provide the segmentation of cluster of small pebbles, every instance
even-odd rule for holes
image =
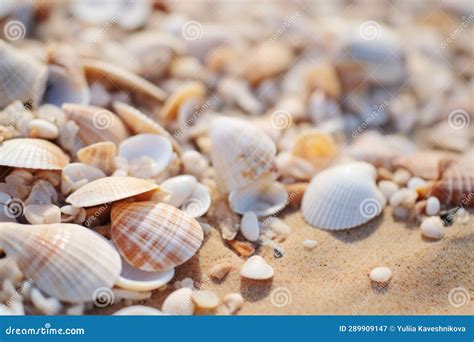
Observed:
[[[255,3],[209,2],[198,5],[188,1],[68,1],[62,3],[39,1],[0,2],[0,26],[4,35],[0,41],[0,242],[4,254],[0,261],[0,314],[82,314],[121,302],[124,307],[116,315],[235,314],[244,306],[244,296],[238,292],[220,296],[189,278],[177,280],[174,271],[193,258],[208,238],[220,238],[223,245],[237,255],[240,262],[221,260],[204,272],[216,283],[226,281],[232,271],[256,284],[279,278],[269,257],[263,258],[262,249],[270,247],[275,258],[285,258],[284,244],[294,229],[331,231],[361,228],[390,207],[394,218],[404,224],[417,222],[424,244],[450,236],[448,226],[469,223],[469,208],[474,206],[474,131],[470,125],[474,111],[472,96],[473,68],[472,25],[446,43],[445,38],[473,14],[459,2],[439,7],[440,16],[428,22],[419,6],[405,3],[406,21],[384,11],[383,2],[361,2],[348,12],[338,0],[322,8],[320,2]],[[146,306],[154,291],[165,291],[174,280],[175,288],[158,308]],[[385,266],[372,269],[369,278],[376,283],[389,283],[393,271]],[[289,210],[299,211],[308,225],[292,228],[283,218]],[[301,241],[306,253],[318,253],[318,241]],[[369,10],[376,20],[362,21]],[[435,50],[441,58],[432,59]]]

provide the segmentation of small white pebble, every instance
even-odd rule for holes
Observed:
[[[382,283],[388,282],[390,279],[392,275],[392,270],[391,272],[390,268],[384,267],[378,267],[371,270],[370,275],[370,279],[375,282]]]
[[[411,176],[410,172],[404,169],[399,169],[397,170],[396,170],[393,176],[393,181],[397,183],[397,184],[404,187],[411,177]]]
[[[383,194],[387,200],[389,200],[393,194],[399,190],[399,187],[395,182],[386,180],[383,180],[378,183],[378,186],[380,190]]]
[[[429,197],[427,200],[426,207],[425,211],[428,216],[433,216],[438,214],[440,210],[440,206],[441,207],[439,199],[435,197]]]
[[[241,276],[250,279],[259,280],[263,280],[272,278],[274,274],[274,269],[260,256],[256,255],[251,257],[246,261],[241,270]]]
[[[440,240],[439,239],[443,238],[445,231],[443,224],[441,220],[438,216],[433,216],[425,219],[421,224],[421,231],[424,236],[428,238]]]
[[[417,177],[413,177],[411,178],[410,178],[407,184],[407,188],[416,190],[416,188],[424,186],[428,183],[427,182],[421,178]]]
[[[312,240],[305,240],[304,242],[303,240],[303,245],[305,249],[310,250],[314,249],[316,247],[317,243],[316,241]]]
[[[389,202],[390,206],[395,207],[401,206],[407,208],[412,208],[415,204],[418,197],[418,195],[416,191],[412,189],[402,188],[393,194],[390,198]]]
[[[247,240],[252,241],[257,241],[259,237],[259,225],[258,218],[254,212],[248,211],[243,216],[241,220],[241,226],[240,230],[243,235]]]

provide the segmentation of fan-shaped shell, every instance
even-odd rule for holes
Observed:
[[[76,207],[89,207],[112,202],[148,192],[159,188],[157,185],[146,180],[132,177],[106,177],[94,181],[87,184],[67,197],[66,201]]]
[[[166,204],[160,203],[146,202],[130,203],[122,202],[113,204],[111,216],[112,226],[111,234],[113,242],[123,257],[133,266],[146,271],[162,271],[178,266],[191,258],[202,244],[203,238],[203,232],[199,223],[182,211]]]
[[[31,278],[36,286],[49,295],[67,302],[88,302],[93,301],[95,291],[102,288],[111,288],[115,283],[121,271],[121,263],[119,254],[103,237],[92,231],[81,226],[72,224],[26,225],[6,223],[0,225],[0,239],[2,247],[7,255],[15,258],[18,262],[21,269],[27,277]]]
[[[39,62],[20,52],[3,41],[0,40],[0,96],[0,108],[4,108],[13,102],[18,100],[24,103],[29,102],[34,108],[38,105],[46,88],[46,83],[48,75],[47,66]]]
[[[100,142],[88,146],[81,149],[77,152],[77,156],[79,161],[85,164],[94,166],[98,168],[108,174],[112,173],[115,168],[115,161],[114,161],[117,151],[116,145],[111,142]]]
[[[386,200],[382,193],[378,189],[375,183],[375,169],[369,164],[358,162],[332,167],[316,175],[310,183],[303,197],[301,209],[305,220],[314,227],[329,230],[336,230],[352,228],[363,224],[367,222],[380,214],[385,206]]]
[[[108,141],[118,144],[129,136],[127,128],[118,116],[111,112],[103,108],[94,106],[88,106],[68,103],[70,104],[64,104],[62,107],[67,116],[75,122],[80,127],[78,135],[82,143],[86,146],[99,142]]]
[[[54,170],[61,170],[68,164],[69,158],[58,146],[46,140],[40,139],[23,138],[19,139],[13,139],[3,142],[0,146],[0,165],[7,166],[35,169]]]
[[[219,117],[212,124],[210,136],[211,138],[211,157],[218,179],[225,184],[228,190],[232,190],[244,187],[255,181],[258,177],[270,171],[274,164],[274,158],[276,154],[276,147],[273,141],[259,129],[248,123],[240,119]]]

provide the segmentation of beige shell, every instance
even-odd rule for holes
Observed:
[[[264,174],[270,171],[274,165],[274,158],[276,154],[276,147],[273,141],[259,129],[241,119],[221,117],[215,119],[212,125],[210,135],[212,143],[211,150],[211,156],[212,162],[219,180],[229,190],[245,187]]]
[[[313,226],[321,229],[332,230],[349,229],[363,224],[380,215],[386,204],[386,200],[384,196],[377,187],[375,181],[376,169],[369,164],[361,162],[356,162],[337,166],[327,169],[316,175],[310,183],[303,197],[301,210],[306,221]]]
[[[67,116],[75,122],[80,127],[78,135],[82,143],[86,146],[99,142],[108,141],[118,144],[129,136],[128,130],[120,118],[113,113],[101,107],[89,106],[74,104],[64,104],[62,107]]]
[[[326,168],[337,156],[339,152],[339,149],[333,137],[329,134],[325,132],[314,130],[305,132],[297,136],[291,153],[295,156],[310,162],[314,166],[318,169]]]
[[[202,98],[205,94],[206,90],[204,85],[202,83],[194,82],[190,82],[183,85],[174,92],[166,101],[164,105],[159,114],[161,121],[162,119],[165,123],[169,123],[175,120],[179,109],[182,104],[189,99],[194,98]]]
[[[0,165],[7,166],[35,169],[54,170],[61,170],[68,164],[69,158],[58,146],[46,140],[26,138],[19,139],[14,139],[3,142],[0,146]]]
[[[106,177],[90,182],[76,191],[66,198],[66,201],[76,207],[89,207],[112,202],[148,192],[159,188],[157,185],[146,180],[132,177]]]
[[[166,98],[167,94],[161,89],[148,81],[121,67],[101,61],[88,59],[90,60],[85,60],[83,64],[86,75],[89,81],[98,79],[102,82],[107,81],[126,90],[143,94],[153,99],[161,102]]]
[[[121,268],[120,256],[103,237],[92,231],[81,226],[72,224],[22,225],[3,222],[0,226],[0,240],[5,253],[10,257],[16,258],[22,271],[33,281],[34,285],[49,295],[64,301],[76,303],[94,301],[95,291],[102,288],[111,288],[120,274]]]
[[[0,89],[0,108],[4,108],[13,102],[18,100],[24,103],[29,102],[34,108],[39,104],[46,88],[46,83],[48,75],[48,71],[46,66],[28,56],[23,54],[0,39],[0,84],[2,85]]]
[[[133,266],[146,271],[161,271],[170,269],[182,264],[193,256],[202,244],[203,238],[203,231],[198,222],[180,210],[163,203],[144,202],[132,203],[121,202],[113,205],[111,214],[112,228],[111,233],[113,242],[123,257]]]
[[[111,142],[100,142],[88,146],[81,149],[77,152],[77,156],[79,161],[85,164],[94,166],[105,172],[107,175],[113,172],[115,168],[115,164],[114,159],[116,155],[117,151],[116,145]]]
[[[441,151],[420,151],[410,155],[397,158],[393,162],[396,167],[401,167],[407,169],[415,176],[420,177],[426,180],[438,180],[446,169],[457,159],[456,155],[452,153]]]
[[[131,130],[134,134],[148,133],[152,134],[163,135],[169,137],[170,135],[167,131],[156,122],[146,115],[137,109],[125,103],[121,102],[114,102],[113,107],[118,116],[120,117]]]

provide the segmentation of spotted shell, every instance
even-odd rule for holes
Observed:
[[[0,241],[5,252],[10,257],[14,257],[18,262],[21,270],[25,273],[26,277],[31,278],[35,286],[51,296],[67,302],[77,303],[93,301],[97,290],[111,288],[115,283],[121,271],[121,263],[119,254],[103,237],[94,232],[79,225],[69,224],[26,225],[7,223],[1,223],[0,228]]]
[[[203,231],[198,222],[182,211],[164,203],[142,202],[131,203],[122,202],[113,204],[111,215],[112,226],[111,231],[112,239],[120,253],[131,265],[145,271],[161,271],[170,269],[182,264],[193,256],[201,245],[203,240]]]
[[[106,177],[90,182],[76,191],[66,198],[66,201],[76,207],[89,207],[109,203],[145,193],[159,188],[157,185],[146,180],[132,177]]]
[[[112,173],[115,168],[115,164],[114,159],[116,155],[117,151],[116,145],[111,142],[100,142],[85,147],[81,149],[77,152],[77,156],[79,161],[85,164],[97,167],[98,168],[108,174]]]
[[[375,179],[376,172],[374,167],[366,163],[360,162],[358,163],[350,163],[329,168],[316,175],[310,183],[303,197],[301,209],[305,220],[310,224],[315,227],[327,230],[336,230],[353,228],[363,224],[378,216],[382,211],[386,204],[386,199],[376,186]]]
[[[61,170],[68,164],[69,158],[58,146],[46,140],[41,139],[22,138],[18,139],[13,139],[3,142],[0,146],[0,165],[7,166],[35,169],[54,170]]]

